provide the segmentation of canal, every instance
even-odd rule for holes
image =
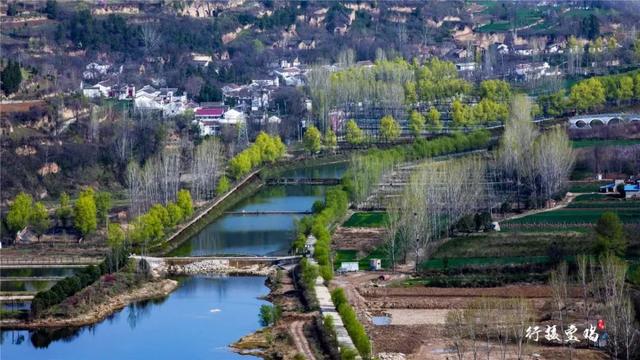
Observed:
[[[269,293],[263,277],[194,277],[182,279],[179,288],[162,301],[151,301],[133,304],[98,324],[89,327],[36,331],[2,331],[1,351],[3,360],[56,359],[106,359],[131,358],[133,354],[138,358],[173,359],[177,358],[198,359],[251,359],[231,352],[228,346],[240,338],[260,328],[258,315],[260,305],[267,303],[259,298]],[[295,220],[304,215],[290,214],[267,214],[253,215],[227,214],[215,220],[173,252],[172,256],[197,255],[281,255],[287,253],[293,240]],[[254,195],[236,205],[231,211],[310,211],[314,202],[323,199],[326,186],[268,186],[261,189]],[[284,172],[282,176],[289,178],[340,178],[347,167],[344,163]]]

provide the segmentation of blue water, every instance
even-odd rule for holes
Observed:
[[[2,331],[0,352],[2,360],[14,360],[46,359],[55,360],[90,359],[224,359],[256,359],[251,356],[242,356],[231,352],[227,345],[260,328],[258,317],[259,307],[267,302],[257,298],[268,293],[264,277],[192,277],[182,280],[181,286],[163,301],[145,302],[131,305],[95,326],[54,331]],[[219,313],[210,311],[219,308]]]
[[[316,166],[312,167],[301,168],[284,171],[280,176],[283,178],[319,178],[338,179],[342,177],[348,166],[348,162],[339,162],[341,163],[336,163]]]

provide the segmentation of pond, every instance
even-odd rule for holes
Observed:
[[[165,299],[157,301],[149,301],[133,304],[96,325],[78,328],[66,328],[58,330],[20,331],[4,330],[1,334],[1,352],[3,360],[58,359],[62,360],[77,359],[128,359],[132,358],[169,359],[256,359],[251,356],[242,356],[231,351],[227,345],[260,328],[258,316],[260,305],[268,303],[258,298],[268,293],[268,288],[264,285],[265,277],[191,277],[181,279],[181,286]]]
[[[282,178],[293,178],[297,179],[306,178],[318,178],[337,179],[342,178],[348,166],[348,162],[340,162],[310,167],[299,168],[283,171],[280,176]]]

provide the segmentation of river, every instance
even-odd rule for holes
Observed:
[[[2,331],[2,360],[59,359],[120,359],[139,358],[170,359],[252,359],[229,351],[228,345],[259,328],[258,316],[260,305],[267,303],[257,298],[268,293],[264,277],[228,277],[220,278],[195,277],[182,279],[179,288],[164,300],[133,304],[94,326],[73,329],[67,328],[56,331]],[[275,255],[286,254],[293,240],[295,220],[303,214],[253,215],[227,214],[214,221],[176,250],[172,255],[202,255],[225,254],[252,255]],[[254,195],[236,205],[231,211],[309,211],[315,201],[322,199],[326,188],[322,186],[272,186],[262,188]],[[300,170],[287,171],[281,176],[291,178],[340,178],[347,164],[333,164]]]

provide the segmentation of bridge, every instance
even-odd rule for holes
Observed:
[[[336,185],[340,184],[341,179],[331,178],[275,178],[269,179],[266,182],[267,185]]]
[[[241,267],[254,265],[279,266],[294,264],[298,263],[302,256],[191,256],[189,257],[169,257],[157,258],[162,260],[169,265],[186,265],[199,262],[208,261],[223,261],[231,267]]]
[[[293,215],[300,214],[305,215],[312,214],[312,211],[249,211],[243,210],[241,211],[231,211],[225,212],[225,214],[236,215]]]
[[[616,125],[622,123],[636,122],[636,121],[640,122],[640,114],[611,113],[607,113],[605,114],[594,114],[574,116],[568,119],[571,128],[584,129],[596,128],[602,126]]]

